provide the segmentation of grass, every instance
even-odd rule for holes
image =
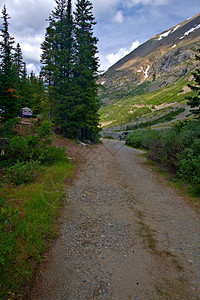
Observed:
[[[23,297],[26,292],[25,288],[33,275],[37,264],[45,259],[44,254],[48,248],[52,239],[56,234],[56,230],[58,223],[56,220],[62,207],[62,200],[65,196],[64,189],[64,182],[72,173],[74,166],[67,161],[58,162],[47,168],[43,175],[34,182],[30,184],[24,184],[18,187],[1,187],[1,192],[0,197],[6,199],[6,205],[0,209],[9,208],[9,212],[14,210],[15,214],[8,213],[8,220],[9,226],[4,226],[4,231],[7,231],[7,235],[11,237],[12,243],[8,243],[8,249],[5,262],[1,265],[0,272],[1,281],[0,286],[0,299],[17,299]]]
[[[151,121],[144,122],[144,123],[142,122],[138,124],[132,125],[128,125],[126,126],[126,130],[134,130],[140,128],[145,128],[154,125],[162,123],[171,121],[177,116],[181,113],[185,111],[185,108],[176,108],[175,110],[171,111],[163,116]]]
[[[139,94],[135,94],[134,96],[130,96],[126,98],[117,99],[113,98],[113,100],[106,104],[102,105],[99,111],[100,117],[100,123],[112,122],[107,127],[116,126],[123,125],[138,121],[141,118],[143,118],[143,122],[152,118],[159,117],[164,111],[163,109],[159,109],[155,110],[154,108],[162,104],[179,103],[186,103],[186,94],[182,93],[184,88],[188,82],[188,74],[187,76],[178,80],[171,85],[167,87],[159,89],[153,92],[148,93],[144,91],[143,95]],[[170,113],[168,109],[166,109],[166,113]]]

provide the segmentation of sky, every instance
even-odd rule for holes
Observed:
[[[120,59],[153,36],[162,32],[195,15],[200,13],[200,0],[107,0],[91,0],[93,7],[93,13],[97,23],[94,28],[94,34],[99,40],[98,45],[100,66],[99,70],[104,71]],[[6,5],[7,12],[11,18],[9,28],[10,35],[14,37],[16,42],[20,44],[23,53],[23,57],[29,73],[32,69],[36,75],[40,70],[40,59],[41,51],[40,46],[44,39],[45,30],[48,25],[48,18],[53,9],[56,5],[54,0],[0,0],[0,10],[2,11],[4,5]],[[74,9],[77,0],[72,0]]]

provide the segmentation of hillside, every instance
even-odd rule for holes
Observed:
[[[177,108],[176,102],[179,108],[183,103],[185,109],[185,95],[191,91],[187,87],[188,80],[192,80],[191,72],[195,67],[195,52],[200,46],[200,14],[199,14],[161,33],[156,35],[123,58],[111,67],[101,77],[98,82],[100,86],[99,91],[99,96],[103,104],[100,111],[102,127],[107,126],[117,126],[123,124],[135,123],[139,118],[152,119],[164,113],[163,108],[167,113]]]

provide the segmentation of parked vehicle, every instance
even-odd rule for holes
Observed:
[[[119,135],[119,140],[125,140],[127,135],[130,133],[128,132],[123,132],[123,133]]]
[[[33,117],[33,112],[30,108],[26,107],[25,108],[21,108],[19,115],[19,117],[25,118],[29,118]]]

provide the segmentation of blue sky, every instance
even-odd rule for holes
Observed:
[[[98,44],[100,61],[101,65],[100,69],[105,70],[136,47],[155,35],[170,28],[200,12],[200,0],[108,0],[92,0],[94,8],[93,10],[97,23],[94,30],[95,35],[99,40]],[[54,0],[1,0],[0,7],[1,11],[5,4],[9,15],[10,15],[10,34],[15,37],[16,42],[20,43],[23,53],[24,60],[26,61],[29,71],[32,70],[37,74],[40,68],[39,63],[41,52],[40,45],[44,38],[45,30],[48,23],[45,21],[49,16],[55,4]],[[77,2],[73,0],[73,3]]]

